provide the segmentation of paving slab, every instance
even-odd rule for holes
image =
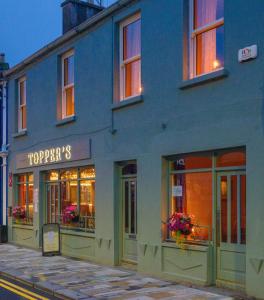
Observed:
[[[154,300],[159,299],[170,300],[174,299],[179,300],[230,300],[235,298],[223,295],[217,292],[210,292],[205,289],[197,289],[147,276],[140,275],[134,271],[112,268],[88,262],[81,261],[60,256],[49,257],[43,257],[41,252],[9,244],[0,244],[0,272],[31,283],[35,286],[72,299],[84,300],[89,299],[98,299],[105,300],[110,299],[123,300]]]

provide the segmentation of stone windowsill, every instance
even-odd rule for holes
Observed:
[[[33,228],[33,224],[23,224],[13,223],[12,226],[14,228],[24,229],[29,230],[33,230],[34,226]]]
[[[87,232],[80,230],[69,229],[64,227],[61,227],[60,230],[61,234],[65,235],[80,236],[86,237],[95,238],[95,233]]]
[[[23,131],[19,131],[13,134],[12,135],[13,138],[18,138],[23,136],[27,136],[27,130],[21,130]]]
[[[195,87],[196,86],[201,85],[214,81],[227,77],[229,74],[227,70],[226,69],[222,69],[211,73],[196,77],[195,78],[183,81],[179,86],[179,88],[183,90],[189,88]]]
[[[118,110],[123,108],[126,107],[134,105],[141,103],[143,103],[143,96],[142,94],[134,97],[132,97],[127,99],[119,102],[117,103],[112,104],[112,110]]]
[[[194,243],[190,242],[186,242],[185,244],[184,242],[184,249],[189,250],[194,250],[203,252],[207,252],[210,245],[210,243],[202,243],[204,242],[198,243],[200,242]],[[162,247],[166,247],[173,248],[182,249],[175,243],[177,242],[167,240],[162,242]]]
[[[71,116],[57,121],[55,125],[56,126],[58,127],[61,126],[71,123],[76,121],[76,116],[74,115],[75,116]]]

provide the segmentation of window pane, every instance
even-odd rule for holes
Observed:
[[[123,28],[123,45],[124,49],[123,54],[123,59],[126,60],[130,58],[135,56],[140,55],[141,49],[141,21],[140,19],[132,23]]]
[[[74,82],[74,57],[73,55],[64,59],[64,86],[75,83]]]
[[[245,166],[246,164],[246,153],[242,150],[237,150],[237,151],[220,154],[217,158],[216,166],[219,167],[228,167],[241,166]]]
[[[122,170],[122,175],[132,175],[137,174],[137,165],[136,163],[132,163],[130,164],[129,164],[123,167]]]
[[[141,61],[139,60],[132,62],[125,65],[125,97],[130,97],[135,95],[139,95],[141,92]]]
[[[69,180],[73,179],[77,179],[78,175],[77,174],[77,170],[75,169],[71,170],[69,170],[61,172],[61,179]]]
[[[178,174],[172,176],[172,212],[179,212],[187,214],[192,215],[193,221],[196,225],[194,234],[196,239],[202,240],[206,240],[210,239],[211,235],[212,217],[212,172],[206,172],[204,173],[200,173]],[[177,187],[177,194],[173,193],[174,187]]]
[[[26,210],[26,187],[27,187],[26,183],[22,184],[19,184],[18,187],[18,204],[19,206],[23,206]]]
[[[66,224],[77,225],[79,224],[73,224],[76,220],[78,215],[77,208],[77,202],[78,204],[77,197],[77,189],[78,185],[77,181],[68,181],[66,182],[62,182],[61,185],[61,208],[62,220],[62,224]]]
[[[225,243],[227,242],[227,204],[228,198],[227,200],[228,194],[228,189],[227,178],[226,176],[222,176],[221,179],[221,241]]]
[[[26,129],[27,116],[26,113],[26,106],[22,106],[24,107],[21,107],[21,129]]]
[[[66,116],[69,116],[74,115],[74,88],[72,87],[70,87],[65,89],[66,105],[65,103],[66,107]]]
[[[172,170],[176,171],[181,170],[199,169],[206,168],[212,168],[212,159],[211,155],[207,155],[205,154],[201,155],[197,154],[198,155],[187,155],[179,156],[176,160],[172,162],[171,166]]]
[[[224,26],[219,27],[219,28],[208,31],[201,34],[197,35],[196,40],[196,74],[199,75],[211,72],[223,67],[224,65]]]
[[[130,184],[130,205],[131,205],[130,209],[131,227],[131,232],[129,233],[136,234],[136,219],[137,221],[136,214],[136,204],[137,206],[136,199],[136,183],[135,181],[131,181]]]
[[[125,189],[124,194],[125,198],[124,205],[125,225],[125,233],[129,233],[129,182],[127,181],[125,181],[125,184],[124,189]]]
[[[27,176],[23,174],[22,175],[18,175],[18,182],[26,182],[27,180]]]
[[[33,223],[33,192],[34,188],[33,187],[33,183],[29,183],[28,186],[28,217],[31,223],[32,221]]]
[[[240,178],[240,216],[241,230],[240,228],[241,236],[241,244],[246,244],[246,175],[241,175]]]
[[[194,28],[196,29],[211,23],[219,19],[224,17],[224,0],[194,0]]]
[[[83,169],[80,172],[80,178],[95,178],[95,168],[91,167]]]
[[[93,230],[95,227],[94,219],[95,215],[95,181],[93,180],[84,180],[80,182],[80,225],[81,227]]]
[[[59,178],[59,173],[55,171],[53,171],[49,173],[47,177],[47,180],[52,181],[57,181]]]
[[[19,99],[20,103],[18,104],[22,105],[26,104],[26,92],[25,85],[25,81],[21,81],[19,84]]]
[[[237,212],[237,176],[231,176],[231,243],[237,243],[237,217],[238,219]]]

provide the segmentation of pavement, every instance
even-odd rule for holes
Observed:
[[[120,268],[103,266],[85,261],[67,258],[62,256],[47,257],[43,257],[41,252],[9,244],[0,244],[0,273],[20,281],[30,284],[35,288],[48,291],[54,296],[65,299],[76,299],[87,300],[98,299],[105,300],[109,299],[124,300],[148,300],[161,299],[170,300],[174,299],[181,300],[220,300],[243,299],[230,296],[230,293],[220,294],[220,290],[216,289],[193,288],[172,282],[162,280],[152,277],[144,276],[130,270]]]

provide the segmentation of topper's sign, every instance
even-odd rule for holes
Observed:
[[[71,160],[72,154],[72,146],[70,145],[65,145],[65,146],[41,150],[34,152],[28,153],[27,157],[28,157],[29,166],[35,166],[52,163],[60,162],[64,160]]]
[[[29,152],[24,153],[20,153],[16,155],[16,168],[18,169],[34,167],[60,163],[73,161],[87,159],[91,159],[91,141],[89,138],[88,140],[74,141],[57,146],[57,145],[49,147],[44,147],[41,149],[35,149]]]

